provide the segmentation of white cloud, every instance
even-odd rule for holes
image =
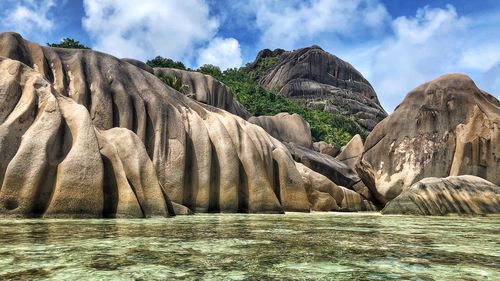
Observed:
[[[498,62],[500,61],[500,46],[496,44],[492,44],[488,45],[483,42],[475,48],[472,48],[465,51],[459,63],[460,63],[461,67],[473,69],[481,71],[486,71],[494,66]]]
[[[83,27],[95,41],[94,48],[114,55],[118,57],[128,57],[145,60],[157,55],[187,62],[193,59],[197,48],[213,38],[218,28],[218,23],[216,19],[210,16],[208,6],[203,0],[165,1],[159,0],[141,0],[140,2],[132,0],[84,0],[85,17],[83,19]]]
[[[7,1],[3,3],[4,8],[0,5],[3,9],[2,16],[0,23],[3,28],[10,31],[14,31],[22,34],[23,36],[28,37],[40,38],[40,31],[46,32],[51,31],[54,27],[54,20],[49,15],[50,10],[55,7],[55,1],[53,0],[40,1],[28,0],[23,0],[21,1]],[[5,6],[9,6],[9,8],[5,8]]]
[[[355,0],[351,1],[337,0],[315,0],[306,3],[302,1],[256,1],[254,7],[256,15],[256,23],[258,28],[262,31],[261,40],[262,45],[269,47],[292,48],[299,42],[306,38],[313,38],[317,36],[344,36],[348,37],[363,34],[376,32],[383,28],[389,17],[388,13],[384,6],[375,0]]]
[[[461,58],[464,44],[462,34],[466,31],[467,19],[458,16],[456,11],[452,6],[448,6],[444,9],[438,8],[433,9],[426,7],[418,10],[415,17],[400,17],[395,19],[392,24],[394,35],[386,39],[376,48],[371,56],[370,74],[368,78],[374,86],[382,102],[388,111],[392,111],[397,104],[401,101],[408,91],[420,84],[447,72],[458,72],[456,66]]]
[[[239,43],[236,39],[232,38],[221,38],[217,37],[210,42],[206,48],[200,50],[198,60],[198,65],[200,66],[204,64],[210,64],[218,66],[223,70],[228,68],[239,67],[242,65],[242,60],[240,47]]]
[[[484,73],[479,82],[483,85],[484,85],[484,90],[495,96],[499,99],[500,99],[500,59],[498,63],[497,63]]]

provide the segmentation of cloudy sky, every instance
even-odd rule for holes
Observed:
[[[471,76],[482,89],[500,98],[500,0],[460,0],[456,1],[428,0],[403,1],[399,0],[252,0],[248,1],[196,0],[0,0],[0,31],[16,31],[27,39],[41,43],[56,42],[65,37],[74,38],[93,48],[116,56],[146,60],[158,55],[183,61],[188,66],[195,67],[207,63],[218,65],[222,68],[241,66],[253,60],[257,52],[263,48],[283,48],[289,50],[317,44],[327,51],[353,64],[373,85],[385,109],[391,112],[409,90],[421,83],[448,72],[460,72]]]

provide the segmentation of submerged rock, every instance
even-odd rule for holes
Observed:
[[[387,204],[382,211],[383,214],[399,214],[422,215],[444,215],[453,213],[460,214],[483,214],[500,213],[500,187],[494,184],[476,176],[465,175],[463,176],[453,176],[445,178],[426,178],[414,184],[410,187],[406,189],[398,196]]]
[[[379,201],[384,204],[395,198],[404,190],[425,177],[436,177],[441,178],[466,174],[479,176],[497,185],[500,185],[500,103],[493,97],[478,89],[469,77],[459,74],[448,74],[424,84],[411,91],[391,115],[376,126],[365,142],[364,153],[356,169],[363,181]]]

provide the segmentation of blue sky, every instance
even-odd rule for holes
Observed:
[[[120,57],[128,57],[143,60],[159,55],[179,60],[192,67],[207,63],[216,64],[224,68],[240,66],[253,60],[257,52],[263,48],[283,48],[289,50],[317,44],[327,51],[353,64],[373,85],[385,109],[390,112],[401,102],[406,93],[418,85],[445,73],[460,72],[471,76],[479,87],[498,97],[500,96],[500,1],[494,0],[423,1],[383,0],[329,0],[289,1],[267,0],[237,1],[197,0],[168,1],[156,0],[43,0],[1,0],[0,5],[0,31],[17,31],[25,38],[39,43],[56,42],[65,37],[72,37],[93,48]]]

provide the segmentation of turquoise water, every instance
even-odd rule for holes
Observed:
[[[330,213],[294,214],[282,215],[208,215],[180,216],[168,219],[122,220],[32,220],[0,219],[0,280],[18,279],[25,280],[197,280],[408,280],[500,280],[500,217],[426,217],[384,216],[377,214]]]

